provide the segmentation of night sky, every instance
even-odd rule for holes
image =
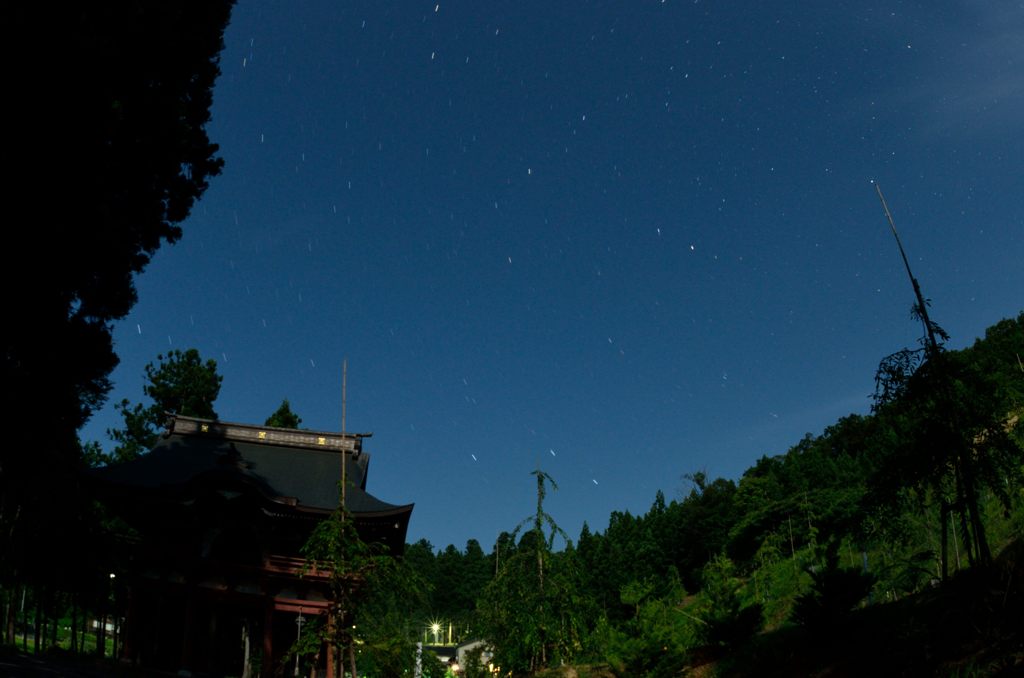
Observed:
[[[137,282],[140,302],[114,333],[121,362],[108,405],[81,433],[112,448],[104,431],[120,423],[113,402],[142,399],[143,367],[163,351],[194,347],[217,363],[225,382],[215,408],[223,420],[261,424],[287,397],[307,428],[341,430],[342,359],[348,359],[346,430],[373,433],[368,490],[385,501],[416,504],[407,540],[428,539],[437,547],[478,539],[485,549],[535,509],[533,470],[540,464],[560,485],[545,507],[574,539],[584,523],[604,531],[611,511],[646,512],[660,488],[670,500],[690,491],[683,474],[699,471],[735,479],[761,456],[779,454],[848,413],[867,413],[879,359],[918,340],[922,327],[908,316],[914,295],[871,181],[881,185],[933,315],[959,349],[1024,306],[1024,9],[1020,2],[531,2],[240,2],[229,25],[209,131],[227,164],[185,223],[183,240],[163,248]]]

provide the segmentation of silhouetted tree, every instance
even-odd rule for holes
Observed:
[[[793,621],[810,629],[815,633],[824,635],[835,632],[835,627],[843,622],[853,608],[868,596],[874,582],[873,576],[856,567],[846,568],[840,567],[836,559],[832,558],[825,565],[806,569],[812,580],[811,590],[802,594],[796,598],[792,614]]]
[[[329,593],[328,621],[310,627],[307,634],[316,637],[315,647],[325,641],[330,652],[338,651],[340,664],[347,663],[351,678],[357,677],[357,655],[383,675],[401,675],[414,669],[415,653],[413,619],[403,611],[421,605],[427,585],[415,570],[378,543],[367,543],[359,535],[353,518],[342,503],[329,517],[319,522],[301,550],[305,559],[303,573],[318,571],[327,574]],[[293,651],[308,651],[311,646],[308,640],[300,639]]]
[[[1021,478],[1022,447],[1013,434],[1015,408],[1019,407],[1019,387],[1012,386],[1016,380],[1003,378],[999,370],[985,369],[969,350],[948,352],[932,340],[933,333],[946,334],[936,327],[922,341],[926,349],[924,360],[910,373],[890,371],[891,357],[884,360],[879,369],[879,392],[875,409],[884,425],[883,440],[889,454],[876,475],[876,500],[892,502],[906,488],[917,488],[919,497],[936,499],[940,504],[942,576],[946,576],[946,542],[947,516],[954,513],[960,516],[961,533],[969,560],[985,566],[992,561],[981,508],[981,491],[987,487],[1008,507],[1007,480]],[[1007,354],[1024,352],[1024,335],[1018,317],[1016,332],[1011,323],[1002,327],[998,335]],[[1003,355],[1008,364],[1012,355]]]
[[[205,132],[223,37],[233,0],[183,0],[159,3],[118,0],[65,6],[18,2],[5,12],[8,55],[16,55],[19,67],[11,70],[5,87],[10,99],[24,103],[7,111],[13,133],[5,150],[8,167],[18,168],[7,176],[7,191],[26,209],[5,233],[5,250],[26,265],[0,267],[7,321],[0,333],[0,386],[3,390],[4,429],[9,432],[0,459],[0,580],[18,570],[17,558],[30,552],[18,534],[24,529],[53,532],[67,512],[63,497],[73,497],[78,449],[76,432],[103,402],[110,387],[108,376],[117,363],[111,337],[112,322],[125,317],[137,298],[133,278],[142,271],[163,242],[174,242],[182,235],[179,226],[222,164]]]
[[[705,641],[710,645],[722,647],[731,647],[746,641],[761,628],[763,609],[760,603],[743,606],[740,595],[741,583],[736,576],[734,564],[725,556],[716,556],[706,564],[703,571],[702,600],[699,606],[698,613],[704,622],[701,631]]]
[[[150,363],[145,367],[146,381],[142,389],[152,402],[148,406],[141,404],[132,405],[126,398],[116,406],[126,422],[123,428],[108,430],[108,434],[117,444],[113,455],[117,461],[130,460],[152,448],[168,415],[173,414],[210,419],[217,419],[213,405],[220,391],[222,378],[217,371],[217,362],[211,359],[203,360],[195,348],[184,351],[172,350],[166,355],[158,355],[156,364]]]
[[[265,425],[275,427],[297,429],[301,425],[302,419],[292,411],[288,400],[284,399],[278,409],[265,421]]]
[[[495,660],[502,668],[515,674],[535,671],[550,664],[568,660],[579,650],[584,618],[589,614],[591,605],[579,595],[581,579],[575,551],[564,532],[543,508],[548,483],[557,490],[554,480],[546,473],[538,469],[532,472],[537,482],[537,504],[535,513],[523,521],[512,533],[513,540],[523,526],[533,525],[525,532],[515,551],[503,556],[495,576],[483,592],[479,606],[484,635],[495,646]],[[568,544],[564,552],[555,554],[552,549],[556,535],[560,535]],[[545,535],[545,526],[551,531]]]

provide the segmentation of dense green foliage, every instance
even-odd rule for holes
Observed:
[[[580,652],[587,607],[580,594],[579,568],[571,543],[556,559],[553,548],[556,535],[568,541],[567,536],[543,507],[547,485],[556,490],[557,486],[549,475],[539,469],[533,472],[537,485],[537,502],[535,514],[522,522],[511,534],[511,547],[520,528],[527,524],[531,525],[517,545],[509,549],[497,565],[493,580],[483,589],[478,610],[484,637],[494,646],[496,663],[517,673],[531,672],[551,664],[556,665],[570,661]]]
[[[422,597],[425,585],[420,577],[402,561],[394,558],[379,545],[362,541],[350,514],[340,505],[329,517],[318,524],[302,549],[305,558],[304,573],[308,575],[318,572],[325,573],[328,579],[330,595],[329,613],[332,623],[311,623],[291,651],[301,656],[319,652],[322,640],[330,651],[338,651],[339,662],[351,666],[351,676],[357,675],[357,666],[376,675],[400,675],[414,668],[416,629],[404,611]]]
[[[430,609],[413,611],[421,619],[458,619],[459,638],[488,637],[498,663],[518,676],[566,662],[601,666],[615,675],[678,675],[686,666],[744,648],[759,630],[806,625],[816,635],[842,634],[852,610],[867,604],[899,600],[931,590],[943,577],[943,552],[950,551],[951,571],[965,571],[973,562],[985,568],[979,533],[997,549],[1024,535],[1024,434],[1017,423],[1024,409],[1024,314],[994,325],[971,348],[938,352],[933,360],[921,359],[871,415],[847,415],[818,435],[807,435],[783,455],[762,457],[736,481],[689,473],[692,490],[669,503],[660,491],[644,516],[614,511],[603,534],[585,525],[576,543],[556,552],[539,522],[550,520],[539,502],[532,528],[516,543],[515,532],[502,534],[487,558],[490,581],[481,586],[481,554],[463,554],[451,545],[436,555],[426,541],[410,546],[405,557],[435,587]],[[538,553],[549,581],[559,576],[558,595],[568,601],[560,607],[539,584]],[[474,586],[479,593],[475,607],[466,591]],[[454,599],[467,602],[458,610],[451,604]],[[950,531],[942,540],[942,520]]]
[[[515,675],[542,675],[563,665],[577,665],[579,675],[678,676],[695,665],[718,661],[725,672],[756,673],[765,662],[784,667],[792,638],[815,644],[807,665],[826,666],[829,651],[842,656],[843,637],[884,645],[900,665],[945,671],[942,652],[974,653],[980,673],[1024,660],[1024,653],[1013,640],[1020,627],[1006,608],[1022,602],[1015,591],[1024,569],[1019,561],[1024,525],[1024,430],[1018,423],[1024,410],[1024,314],[995,324],[975,345],[960,351],[941,350],[918,362],[870,415],[847,415],[817,435],[807,435],[784,454],[762,457],[737,480],[685,474],[691,489],[671,501],[658,491],[647,513],[613,512],[603,533],[584,525],[577,541],[569,540],[543,505],[554,480],[536,470],[537,502],[531,515],[498,538],[488,554],[477,541],[436,550],[426,539],[407,546],[403,558],[396,560],[359,541],[342,510],[321,525],[305,550],[309,565],[330,573],[335,615],[346,624],[307,626],[306,646],[294,650],[310,661],[329,639],[366,675],[400,675],[414,671],[416,642],[446,644],[484,638],[490,647],[463,667],[480,676],[490,662]],[[119,557],[110,522],[91,504],[79,516],[83,552],[92,560],[74,579],[41,579],[24,589],[45,620],[40,645],[59,619],[84,606],[97,610],[118,605],[117,594],[98,573],[116,570]],[[878,636],[864,614],[891,630],[918,605],[934,616],[945,605],[968,616],[921,655]],[[188,353],[147,368],[154,407],[170,384],[191,383],[195,374],[216,375],[213,366]],[[424,675],[441,675],[443,669],[430,651],[423,652]],[[298,424],[286,401],[271,420]],[[995,559],[1000,550],[1015,543],[1018,555]],[[84,459],[101,455],[93,444],[82,451]],[[845,655],[846,665],[862,667],[858,655]],[[906,632],[922,639],[927,633],[916,626]],[[195,380],[219,388],[219,377]],[[774,646],[765,631],[783,634]],[[96,552],[84,544],[90,540],[103,546]],[[20,589],[8,590],[8,603]]]
[[[150,363],[145,366],[146,382],[143,387],[144,394],[151,400],[150,405],[137,404],[133,405],[126,399],[116,406],[124,419],[124,428],[109,430],[108,434],[116,444],[113,454],[115,461],[126,461],[150,450],[154,445],[169,416],[174,414],[209,419],[218,418],[213,406],[220,390],[222,378],[217,371],[217,362],[211,359],[203,360],[195,348],[186,351],[172,350],[166,355],[157,355],[157,364]]]
[[[1007,509],[1011,503],[1007,487],[1021,482],[1019,435],[1016,440],[1011,423],[1020,414],[1022,373],[1014,373],[1013,355],[993,355],[993,345],[1010,349],[1024,333],[1018,323],[1004,321],[989,329],[986,335],[993,343],[979,342],[970,350],[950,353],[936,347],[919,369],[904,378],[899,397],[881,403],[876,412],[887,433],[878,443],[884,453],[878,472],[873,477],[876,500],[893,503],[913,493],[921,502],[938,504],[944,544],[948,517],[958,516],[967,558],[988,566],[992,558],[982,515],[984,492],[994,494]]]
[[[562,663],[590,664],[618,676],[672,675],[716,655],[748,656],[760,672],[756,633],[763,627],[846,638],[872,625],[882,629],[871,654],[895,655],[924,674],[941,669],[934,658],[945,647],[963,646],[977,658],[962,673],[984,673],[1005,666],[1004,652],[1024,664],[1019,622],[1024,495],[1024,314],[999,322],[969,349],[948,351],[936,340],[948,337],[917,307],[926,332],[920,349],[894,352],[879,367],[875,410],[869,416],[851,415],[776,456],[764,456],[735,481],[691,473],[692,490],[669,502],[660,491],[644,515],[614,511],[603,533],[584,526],[578,540],[556,551],[557,524],[542,508],[548,476],[537,470],[538,501],[527,531],[503,532],[488,555],[475,540],[437,551],[425,540],[409,546],[399,562],[360,542],[342,508],[320,526],[306,550],[310,565],[329,571],[336,617],[354,623],[306,627],[314,649],[327,634],[372,674],[398,675],[412,671],[413,645],[429,622],[442,621],[456,640],[486,637],[504,671],[531,674]],[[97,444],[80,444],[76,433],[105,399],[116,362],[111,323],[125,317],[136,301],[135,279],[162,245],[181,238],[180,225],[222,165],[206,132],[219,55],[233,0],[185,0],[157,3],[116,0],[67,8],[20,2],[7,12],[13,54],[28,55],[35,66],[9,69],[15,107],[9,147],[11,194],[38,209],[33,224],[9,228],[7,248],[35,264],[2,267],[10,319],[0,334],[0,372],[8,437],[0,456],[0,602],[4,644],[115,652],[119,639],[85,633],[86,615],[102,619],[125,606],[121,528],[82,488],[79,470],[106,461]],[[167,412],[211,418],[220,383],[215,364],[192,351],[173,351],[146,368],[148,405],[120,403],[126,426],[114,432],[117,459],[130,459],[151,446]],[[903,618],[941,616],[937,638],[899,625]],[[779,661],[793,673],[828,673],[819,666],[792,663],[808,654],[806,643]],[[266,424],[294,428],[302,423],[285,400]],[[55,126],[44,112],[74,110]],[[440,675],[441,667],[427,655],[426,675]],[[478,655],[466,669],[481,673],[486,660]],[[994,638],[993,651],[976,649],[981,637]],[[859,621],[851,610],[874,602]]]
[[[839,566],[835,559],[824,566],[809,570],[812,581],[810,590],[797,596],[794,602],[792,618],[797,623],[807,627],[818,633],[830,633],[846,618],[849,612],[869,595],[874,580],[873,576],[855,567],[844,568]]]
[[[278,409],[265,421],[265,425],[281,428],[285,428],[298,429],[301,424],[302,420],[297,414],[292,411],[289,401],[284,399]]]

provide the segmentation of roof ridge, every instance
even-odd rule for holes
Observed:
[[[315,450],[358,453],[362,451],[362,439],[372,436],[372,433],[345,433],[304,430],[230,422],[171,414],[167,426],[166,435],[176,435],[199,436],[259,444],[269,444]]]

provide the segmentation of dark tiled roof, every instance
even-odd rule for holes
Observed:
[[[170,434],[160,440],[153,450],[135,460],[98,469],[93,474],[97,480],[114,485],[142,490],[183,490],[193,482],[222,481],[227,484],[240,484],[254,489],[273,502],[313,511],[330,511],[338,506],[342,458],[346,458],[346,505],[353,514],[370,517],[410,513],[412,505],[395,505],[379,500],[365,491],[366,474],[369,460],[367,453],[342,452],[346,449],[361,450],[362,436],[305,432],[213,422],[180,417],[171,422]]]

